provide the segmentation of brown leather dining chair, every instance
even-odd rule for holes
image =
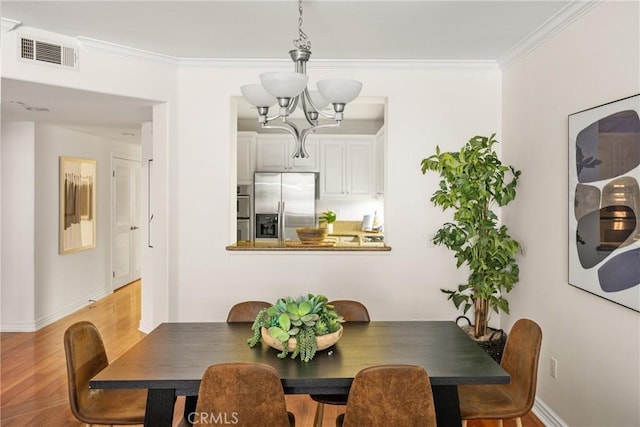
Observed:
[[[370,322],[370,318],[369,313],[365,305],[358,301],[348,300],[335,300],[328,303],[335,307],[335,309],[339,315],[343,316],[345,322]],[[324,404],[337,405],[346,405],[347,399],[347,395],[310,395],[311,399],[317,402],[316,415],[315,413],[314,424],[315,427],[322,427],[324,412]]]
[[[253,322],[261,309],[270,307],[272,304],[262,301],[244,301],[236,304],[231,308],[228,314],[226,322],[228,323],[243,322]]]
[[[204,374],[200,385],[195,413],[190,415],[193,425],[212,425],[229,424],[241,427],[267,426],[272,427],[286,427],[295,426],[295,418],[293,414],[287,411],[284,393],[281,381],[275,368],[261,363],[242,363],[238,362],[217,364],[208,367]]]
[[[109,364],[102,338],[95,325],[87,321],[81,321],[72,325],[65,331],[64,344],[66,359],[69,399],[73,415],[80,421],[87,424],[118,425],[125,425],[142,424],[144,420],[147,395],[147,390],[101,389],[89,389],[89,380]]]
[[[519,319],[513,326],[507,338],[501,364],[502,368],[510,374],[511,380],[510,384],[490,385],[462,385],[458,387],[461,416],[465,427],[467,420],[480,419],[498,420],[501,427],[503,419],[516,419],[517,427],[522,427],[521,417],[530,411],[534,403],[536,391],[538,364],[542,339],[542,331],[538,324],[528,319]]]
[[[421,366],[413,365],[380,365],[365,368],[357,373],[352,383],[344,414],[340,414],[336,420],[336,427],[379,427],[396,426],[419,427],[436,427],[435,409],[431,385],[428,374]]]

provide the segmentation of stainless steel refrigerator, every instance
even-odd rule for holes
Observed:
[[[288,240],[299,241],[295,230],[298,227],[308,227],[316,225],[315,205],[318,192],[317,187],[317,173],[273,172],[256,172],[254,176],[254,240],[267,240],[283,242]]]

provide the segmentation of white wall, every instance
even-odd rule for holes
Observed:
[[[500,72],[497,68],[444,70],[362,70],[347,68],[340,70],[308,70],[312,80],[336,76],[355,78],[364,82],[363,96],[388,97],[388,120],[386,124],[388,170],[385,199],[385,235],[393,250],[389,253],[294,253],[242,253],[225,251],[225,246],[230,243],[235,199],[235,161],[236,151],[231,96],[238,96],[241,85],[255,80],[262,69],[208,69],[183,67],[179,73],[177,167],[174,171],[178,186],[174,205],[177,220],[175,256],[177,273],[172,291],[173,319],[183,321],[225,320],[229,306],[241,299],[274,300],[279,297],[309,292],[326,294],[330,299],[351,298],[363,301],[376,319],[453,319],[457,312],[438,289],[455,286],[466,275],[455,270],[455,260],[447,249],[429,247],[428,240],[446,217],[429,202],[430,195],[436,188],[438,176],[420,174],[420,161],[435,151],[436,143],[444,149],[457,149],[472,136],[500,131]]]
[[[40,124],[36,126],[35,139],[36,144],[35,157],[36,178],[35,183],[35,257],[35,317],[39,327],[88,304],[91,299],[96,300],[112,292],[111,277],[111,187],[112,155],[140,160],[140,146],[106,139],[55,126]],[[59,156],[95,159],[97,167],[96,187],[97,205],[96,220],[96,248],[64,255],[58,254],[59,194]]]
[[[521,278],[510,299],[512,314],[507,320],[503,315],[503,326],[508,328],[518,317],[529,317],[540,323],[544,334],[537,396],[570,426],[640,426],[640,314],[568,285],[568,192],[567,187],[568,165],[568,115],[598,105],[640,93],[640,2],[604,2],[581,19],[503,72],[503,159],[519,166],[523,173],[516,201],[504,211],[504,220],[524,247],[524,255],[520,258]],[[558,359],[558,379],[553,379],[549,374],[550,356]]]
[[[111,155],[116,154],[129,158],[140,159],[140,146],[109,140],[51,125],[3,121],[2,128],[3,176],[3,230],[2,331],[34,331],[106,295],[112,291],[110,258],[111,244]],[[96,248],[65,255],[58,254],[59,198],[59,156],[93,159],[97,161],[97,229]]]
[[[172,219],[170,215],[170,186],[176,184],[169,181],[169,165],[173,156],[169,143],[174,137],[176,126],[175,121],[176,63],[166,58],[159,58],[142,54],[138,51],[133,54],[120,46],[110,45],[99,47],[83,45],[73,38],[21,25],[17,30],[1,33],[2,77],[35,82],[57,86],[133,97],[158,102],[154,107],[153,136],[147,139],[144,165],[149,158],[154,158],[154,171],[157,184],[153,186],[153,212],[155,221],[154,250],[145,247],[144,257],[151,257],[154,271],[143,284],[143,295],[153,297],[157,307],[143,306],[141,324],[154,325],[168,319],[169,246],[168,231]],[[44,65],[17,61],[17,31],[23,34],[78,47],[79,61],[79,71],[72,71]],[[19,270],[7,271],[2,269],[2,284],[3,296],[8,292],[26,299],[15,304],[30,304],[35,307],[34,295],[25,294],[23,289],[24,281],[4,281],[5,277],[20,276]],[[37,301],[40,314],[36,320],[34,313],[29,317],[32,325],[37,319],[41,324],[54,318],[58,312],[48,301]],[[17,247],[12,247],[12,251],[25,251],[34,244],[32,240],[20,240]],[[55,296],[55,308],[65,304],[64,296]],[[3,234],[6,227],[13,227],[3,216]],[[7,265],[7,252],[2,251],[3,267]],[[143,173],[142,186],[147,186],[146,178],[147,174]],[[11,305],[15,303],[3,298],[3,305]],[[3,316],[2,325],[3,331],[8,329]],[[3,193],[3,215],[7,196]],[[39,234],[40,230],[35,229],[35,235]]]
[[[30,122],[2,122],[0,147],[2,164],[1,172],[2,194],[2,235],[1,244],[2,248],[1,291],[1,320],[2,330],[21,331],[34,331],[35,308],[34,297],[35,290],[34,227],[34,191],[35,167],[34,163],[35,141],[35,125]]]

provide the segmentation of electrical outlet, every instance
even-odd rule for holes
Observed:
[[[556,358],[552,357],[550,359],[550,374],[552,378],[557,379],[558,377],[558,363]]]

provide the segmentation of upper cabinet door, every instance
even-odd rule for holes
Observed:
[[[348,141],[346,145],[347,161],[345,174],[347,178],[347,194],[350,196],[375,196],[375,179],[374,144],[373,140],[363,141]]]
[[[318,141],[311,136],[307,138],[306,147],[309,157],[307,158],[292,158],[291,156],[295,147],[295,141],[292,135],[285,134],[281,135],[271,134],[257,136],[257,171],[287,172],[319,172],[319,164]]]
[[[330,139],[332,140],[323,140],[320,145],[321,160],[320,183],[320,198],[343,198],[347,196],[346,189],[345,162],[346,161],[345,142],[341,140]]]
[[[289,135],[258,135],[256,144],[257,158],[257,171],[283,172],[288,171],[289,141],[293,137]]]
[[[320,145],[321,158],[320,181],[321,198],[351,198],[374,197],[376,192],[375,159],[375,138],[371,136],[327,136],[321,140]]]
[[[252,183],[255,170],[255,154],[256,134],[252,132],[238,132],[237,137],[237,184],[248,184]]]

